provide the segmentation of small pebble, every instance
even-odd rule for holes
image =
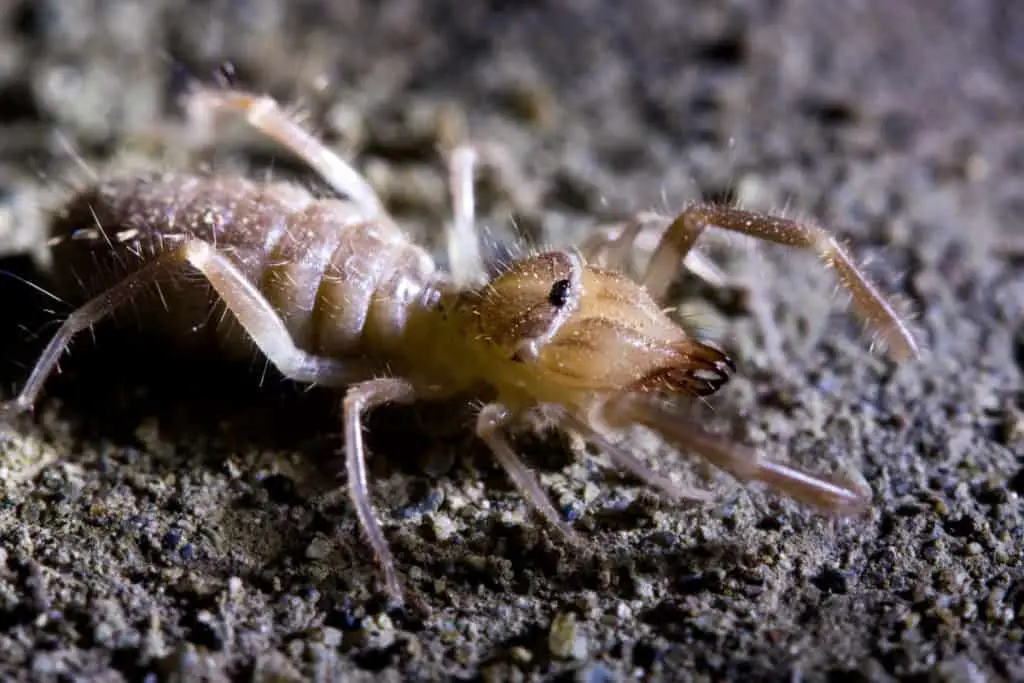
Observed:
[[[643,600],[647,600],[653,598],[654,594],[654,588],[652,583],[648,580],[641,577],[633,577],[633,590],[636,597]]]
[[[487,558],[480,555],[471,555],[464,558],[464,563],[475,571],[483,571],[487,566]]]
[[[932,672],[929,679],[935,683],[985,683],[987,679],[983,672],[979,670],[977,666],[965,656],[961,656],[954,659],[940,663]]]
[[[588,650],[588,645],[586,637],[578,626],[575,615],[571,613],[563,613],[558,615],[553,619],[549,633],[548,642],[549,649],[553,657],[560,659],[566,659],[581,660],[586,658]]]
[[[336,648],[340,646],[343,640],[344,633],[336,628],[328,626],[320,628],[318,633],[320,642],[326,646],[332,648]]]
[[[616,605],[615,610],[615,615],[619,620],[624,622],[632,619],[633,614],[632,610],[628,604],[620,600]]]
[[[442,542],[448,541],[454,534],[456,530],[454,522],[448,515],[442,514],[435,514],[430,517],[429,528],[432,537],[435,541]]]
[[[283,683],[298,682],[304,680],[300,673],[284,654],[272,650],[260,656],[256,663],[251,680],[255,683]]]
[[[604,665],[598,662],[596,662],[586,666],[577,673],[576,680],[582,683],[610,683],[618,678]]]
[[[310,543],[307,547],[305,553],[305,558],[312,560],[321,560],[327,557],[330,553],[330,543],[325,537],[317,536]]]
[[[176,529],[170,529],[164,536],[161,542],[162,548],[167,551],[175,551],[179,546],[182,539],[182,535],[180,531]]]
[[[524,665],[529,664],[533,658],[533,653],[524,647],[520,646],[515,646],[510,649],[510,657],[515,664]]]
[[[355,640],[363,646],[376,649],[385,649],[394,644],[397,635],[393,623],[387,614],[382,613],[375,616],[368,617],[362,620],[362,628],[356,634]]]

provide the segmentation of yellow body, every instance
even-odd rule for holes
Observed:
[[[402,371],[420,384],[436,383],[453,392],[489,389],[495,400],[518,412],[537,404],[556,403],[579,415],[587,415],[592,407],[624,392],[681,391],[702,395],[716,378],[723,381],[725,358],[720,352],[695,340],[669,318],[642,287],[619,272],[588,266],[568,252],[546,252],[517,262],[481,289],[443,294],[435,306],[421,308],[408,318],[403,345],[409,366]],[[565,292],[564,300],[552,300],[552,290]]]

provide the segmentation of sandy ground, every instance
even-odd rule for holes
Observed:
[[[710,238],[713,257],[764,294],[775,327],[764,327],[741,287],[716,292],[681,281],[679,303],[736,354],[741,373],[704,411],[707,422],[773,455],[824,470],[858,468],[876,494],[866,519],[828,522],[787,501],[702,472],[640,433],[631,437],[645,459],[716,490],[719,502],[701,507],[674,506],[599,466],[570,439],[524,439],[520,446],[556,502],[593,545],[593,552],[574,553],[531,515],[452,406],[383,411],[371,424],[375,499],[415,607],[389,613],[375,588],[376,568],[339,486],[337,402],[262,376],[260,363],[234,370],[177,356],[109,328],[80,343],[34,415],[4,427],[0,513],[0,675],[6,680],[159,680],[442,679],[607,681],[642,675],[665,680],[949,681],[1024,680],[1024,223],[1024,10],[1010,2],[944,1],[825,3],[806,0],[467,3],[246,0],[235,2],[0,0],[0,269],[0,391],[11,392],[66,309],[9,274],[45,284],[45,266],[27,256],[45,240],[45,209],[89,173],[67,151],[74,147],[91,171],[186,164],[176,97],[191,76],[208,79],[229,59],[239,83],[301,104],[330,144],[354,156],[414,233],[435,248],[448,208],[438,147],[464,131],[504,152],[506,164],[481,179],[481,211],[495,238],[570,244],[599,224],[649,207],[669,211],[702,196],[817,218],[848,240],[883,287],[904,294],[932,351],[926,361],[897,367],[875,353],[832,292],[831,276],[809,255]],[[260,173],[302,175],[302,166],[228,125],[214,161]]]

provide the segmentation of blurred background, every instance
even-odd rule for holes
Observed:
[[[831,275],[810,256],[711,237],[708,245],[730,273],[764,294],[768,311],[755,311],[741,287],[718,293],[681,281],[679,305],[738,355],[742,373],[707,409],[707,420],[771,454],[825,469],[848,465],[863,471],[876,494],[876,511],[859,523],[824,523],[794,505],[716,478],[721,503],[690,511],[659,501],[632,482],[587,465],[576,443],[532,444],[546,488],[602,552],[575,558],[544,530],[469,438],[429,441],[414,425],[379,437],[375,490],[401,570],[426,610],[387,616],[374,596],[374,565],[346,505],[309,482],[333,480],[309,461],[330,459],[339,446],[330,400],[285,426],[274,418],[286,400],[246,398],[259,382],[250,375],[236,394],[214,391],[176,365],[170,380],[150,380],[143,367],[174,363],[164,356],[128,358],[116,342],[82,343],[46,406],[3,441],[4,483],[0,512],[0,668],[6,678],[297,680],[312,676],[604,680],[646,675],[671,680],[1022,681],[1024,430],[1024,4],[991,0],[820,3],[809,0],[673,1],[239,0],[0,0],[0,270],[0,391],[13,392],[62,309],[21,280],[44,284],[47,214],[94,173],[190,166],[290,177],[317,186],[303,167],[238,126],[225,125],[214,149],[190,150],[178,100],[190,83],[224,81],[276,96],[362,169],[415,237],[436,249],[449,208],[442,149],[465,138],[488,146],[496,160],[479,181],[481,221],[497,246],[576,243],[598,225],[651,208],[669,213],[698,198],[816,218],[848,241],[883,288],[900,293],[915,311],[932,355],[922,363],[896,369],[875,353],[832,293]],[[667,472],[686,468],[678,458],[638,435],[638,448]]]

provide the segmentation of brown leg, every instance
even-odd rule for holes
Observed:
[[[368,381],[352,386],[348,391],[343,402],[343,416],[345,436],[346,465],[350,498],[354,506],[362,528],[372,547],[384,574],[386,589],[392,600],[403,603],[403,593],[395,572],[394,561],[372,506],[366,472],[366,455],[363,437],[363,415],[377,407],[390,402],[412,402],[416,396],[414,387],[407,381],[395,378],[382,378]]]
[[[333,386],[345,386],[362,374],[362,369],[341,363],[335,359],[312,355],[296,347],[284,323],[268,301],[232,262],[206,242],[190,240],[128,276],[71,313],[42,352],[21,392],[11,401],[0,405],[0,412],[20,412],[31,409],[47,379],[56,368],[60,358],[69,347],[75,335],[97,323],[134,298],[139,292],[187,266],[192,266],[204,276],[256,345],[282,374],[296,381]]]
[[[492,403],[483,407],[478,416],[476,432],[478,436],[486,443],[528,503],[571,542],[577,545],[582,545],[582,541],[570,525],[563,521],[545,493],[534,475],[515,453],[504,430],[513,418],[511,412],[501,404]]]
[[[187,96],[186,108],[194,124],[208,128],[213,126],[212,115],[228,112],[243,115],[249,123],[261,133],[281,144],[308,164],[333,188],[359,205],[367,218],[390,220],[377,194],[362,175],[281,109],[277,102],[272,98],[234,90],[222,90],[199,86]]]
[[[800,502],[814,506],[827,513],[837,515],[856,515],[866,511],[871,501],[871,490],[853,482],[846,482],[813,473],[762,457],[755,449],[735,443],[707,432],[664,405],[643,399],[628,398],[610,403],[604,416],[613,424],[621,426],[638,423],[652,429],[680,449],[692,451],[742,481],[755,481],[763,483]]]
[[[630,274],[632,258],[637,250],[645,250],[640,244],[652,223],[663,224],[669,222],[662,216],[650,213],[641,213],[625,223],[599,228],[577,248],[587,261]],[[691,250],[686,254],[681,254],[678,261],[673,260],[672,271],[664,285],[655,287],[661,290],[667,289],[676,272],[680,260],[686,269],[712,286],[725,286],[728,282],[728,278],[714,262],[700,251]],[[656,300],[663,298],[663,292],[654,292]]]
[[[705,228],[716,227],[776,243],[815,251],[836,274],[840,282],[851,294],[855,311],[876,331],[894,360],[905,360],[920,357],[921,349],[907,322],[877,288],[868,280],[836,238],[818,226],[759,213],[710,204],[696,204],[686,209],[667,229],[651,260],[643,282],[657,299],[666,290],[680,261],[685,257]]]
[[[700,221],[698,217],[686,211],[671,222],[664,232],[649,261],[641,281],[656,301],[662,301],[676,276],[681,263],[687,258],[700,235],[706,227],[706,223]]]

